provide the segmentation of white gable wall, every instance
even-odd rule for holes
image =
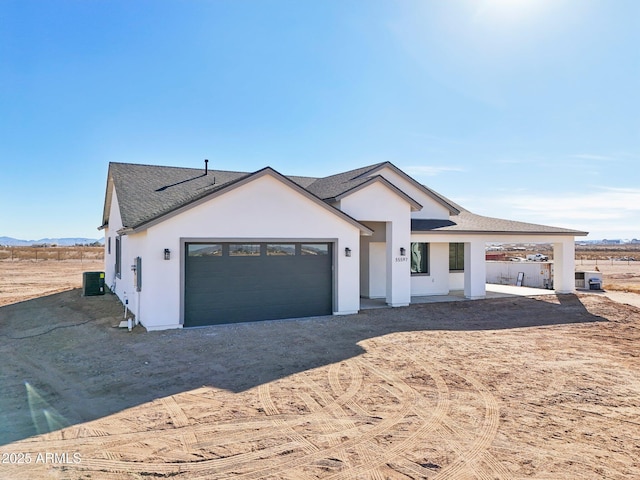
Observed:
[[[419,188],[402,176],[397,173],[389,167],[384,168],[375,172],[374,175],[381,175],[387,180],[423,206],[422,210],[415,212],[411,212],[411,218],[434,219],[449,219],[449,210]]]
[[[141,312],[141,322],[149,330],[179,327],[183,314],[181,296],[184,272],[183,251],[185,241],[228,241],[245,240],[263,241],[267,240],[328,241],[334,242],[334,314],[356,313],[359,309],[359,245],[360,229],[269,175],[265,175],[202,203],[147,229],[146,250],[143,260],[143,286]],[[171,261],[163,260],[165,247],[171,250]],[[344,251],[346,247],[351,249],[352,257],[345,257]]]

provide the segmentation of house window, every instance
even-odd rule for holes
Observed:
[[[107,240],[107,254],[111,255],[111,237],[108,237]]]
[[[412,275],[425,275],[429,274],[429,243],[411,243],[411,265],[410,269]]]
[[[449,271],[464,271],[464,243],[449,243]]]
[[[121,278],[121,239],[119,235],[115,240],[115,273],[118,278]]]

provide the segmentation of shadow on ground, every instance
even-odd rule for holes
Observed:
[[[528,298],[508,298],[462,302],[424,304],[401,308],[368,310],[356,315],[295,320],[284,320],[146,333],[140,326],[132,332],[114,327],[122,318],[122,307],[113,295],[83,298],[79,289],[0,308],[0,445],[49,431],[103,417],[152,400],[206,386],[238,392],[300,372],[342,361],[366,353],[358,342],[396,332],[421,331],[470,331],[508,329],[603,321],[607,319],[590,314],[576,295],[560,295],[545,301]]]

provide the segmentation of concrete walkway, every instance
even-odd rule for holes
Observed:
[[[612,291],[605,291],[601,292],[588,292],[603,295],[607,297],[616,302],[631,305],[640,308],[640,294],[632,293],[628,292]]]
[[[555,290],[526,287],[521,287],[509,285],[486,284],[487,298],[494,298],[516,296],[529,296],[550,295],[554,295],[556,294]]]
[[[486,299],[525,296],[556,295],[555,290],[543,289],[527,287],[520,287],[509,285],[486,284]],[[605,296],[616,302],[632,305],[640,308],[640,294],[614,291],[605,291],[577,290],[577,293],[587,293]],[[465,298],[463,290],[451,291],[449,295],[419,296],[411,296],[411,304],[417,304],[460,301],[467,301],[470,299]],[[361,298],[360,307],[362,309],[389,308],[384,299],[371,299]]]
[[[499,298],[521,296],[553,295],[557,292],[553,290],[505,285],[486,284],[486,298]],[[452,291],[447,295],[419,296],[411,296],[411,304],[417,304],[460,301],[468,301],[461,289],[457,291]],[[361,298],[361,309],[389,308],[384,299],[371,299]]]

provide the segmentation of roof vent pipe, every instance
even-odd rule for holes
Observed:
[[[205,164],[205,173],[203,174],[207,175],[208,173],[208,164],[209,160],[207,159],[204,160]]]

